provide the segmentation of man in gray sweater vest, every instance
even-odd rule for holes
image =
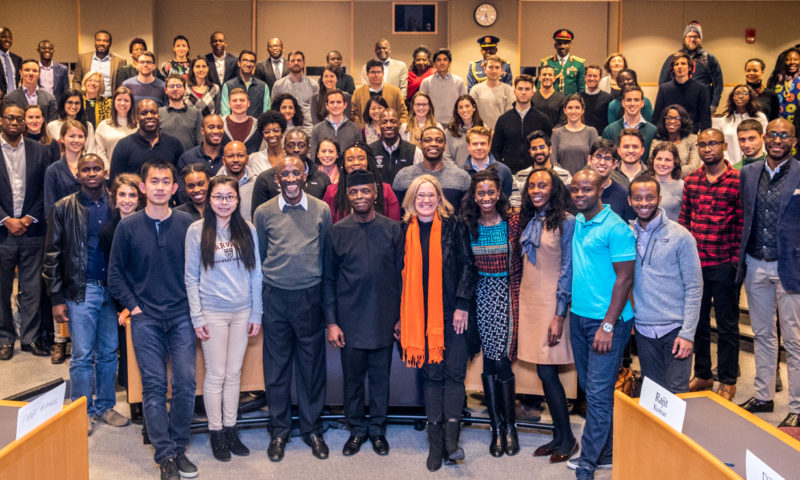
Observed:
[[[636,238],[636,258],[633,291],[635,309],[634,320],[636,340],[643,374],[675,394],[688,391],[692,361],[691,357],[693,342],[698,321],[703,287],[701,266],[695,240],[691,233],[678,223],[668,219],[663,209],[659,207],[660,199],[660,186],[654,178],[645,173],[634,179],[630,185],[628,201],[638,217],[633,223]]]
[[[258,237],[263,277],[263,367],[268,404],[271,417],[269,432],[271,437],[268,449],[268,458],[276,462],[281,460],[291,432],[291,377],[295,370],[301,434],[304,441],[310,446],[315,457],[322,459],[328,458],[328,447],[323,440],[321,418],[326,388],[325,350],[326,326],[322,306],[322,274],[324,237],[332,224],[330,209],[327,204],[306,194],[303,189],[306,179],[305,164],[299,156],[287,155],[284,161],[275,168],[275,181],[280,184],[281,194],[261,205],[255,211],[253,221]]]

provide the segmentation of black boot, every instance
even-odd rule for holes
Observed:
[[[515,380],[513,376],[507,381],[498,380],[500,391],[500,397],[502,400],[503,423],[505,427],[505,453],[510,456],[516,455],[520,450],[517,431],[515,423]]]
[[[499,433],[502,420],[500,404],[496,387],[496,375],[482,375],[485,402],[490,420],[491,432],[491,440],[489,448],[490,454],[494,457],[501,457],[505,450],[505,446],[504,442],[505,438],[504,433]]]
[[[228,443],[223,430],[210,430],[210,442],[213,455],[217,460],[226,462],[231,460],[231,453],[229,449]]]
[[[429,452],[426,464],[429,471],[433,472],[441,468],[443,456],[443,426],[441,422],[427,422],[427,431],[429,446]]]
[[[243,444],[239,438],[237,429],[234,425],[233,427],[223,427],[223,431],[230,451],[233,455],[242,456],[248,456],[250,452],[248,448]]]
[[[458,444],[459,440],[461,424],[459,419],[449,419],[445,422],[444,433],[445,463],[449,465],[454,464],[458,461],[463,460],[465,457],[463,449]]]

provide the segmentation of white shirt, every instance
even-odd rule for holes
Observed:
[[[49,93],[54,94],[54,67],[52,61],[49,66],[45,66],[39,63],[40,73],[39,83],[42,89],[43,89]]]
[[[224,83],[225,73],[225,62],[227,54],[224,52],[222,56],[218,57],[212,54],[214,56],[214,60],[215,68],[217,72],[220,83]]]
[[[0,135],[0,146],[3,152],[5,162],[5,166],[7,170],[12,192],[13,210],[13,218],[19,218],[22,214],[22,210],[26,192],[26,166],[25,143],[22,137],[15,148]],[[2,223],[8,217],[4,217],[0,223]]]
[[[301,190],[301,198],[299,204],[293,206],[301,206],[304,210],[308,211],[308,199],[305,192]],[[279,210],[283,213],[285,205],[289,205],[285,200],[281,193],[278,197]]]
[[[102,94],[105,97],[110,97],[112,93],[111,90],[111,53],[107,54],[104,58],[100,59],[95,53],[92,58],[91,67],[91,71],[96,71],[100,72],[103,78],[105,88]],[[77,80],[81,81],[84,79],[79,79]]]

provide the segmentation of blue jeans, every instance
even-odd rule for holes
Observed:
[[[131,317],[131,334],[137,362],[141,373],[143,400],[143,412],[148,435],[155,451],[154,458],[157,463],[176,456],[184,451],[190,439],[190,427],[194,410],[196,382],[195,378],[196,364],[196,337],[187,311],[186,315],[168,319],[158,319],[150,317],[143,313]],[[167,412],[167,362],[169,358],[172,375],[171,407]]]
[[[85,297],[83,302],[66,301],[69,331],[72,342],[72,356],[69,367],[71,386],[70,395],[72,402],[84,395],[87,400],[87,412],[88,416],[101,415],[115,405],[116,398],[115,389],[115,378],[117,363],[118,338],[117,333],[117,316],[113,301],[107,288],[97,283],[86,283]]]
[[[570,322],[571,341],[579,383],[586,393],[587,403],[587,411],[586,420],[581,440],[581,452],[578,462],[578,470],[584,470],[593,473],[600,459],[604,463],[610,462],[612,454],[612,434],[614,389],[623,352],[631,336],[632,322],[617,321],[614,328],[611,352],[602,355],[595,352],[592,346],[595,334],[603,321],[584,317],[570,312]]]

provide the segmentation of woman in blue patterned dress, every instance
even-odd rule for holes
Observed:
[[[800,93],[800,48],[792,47],[785,50],[779,55],[774,69],[767,83],[767,88],[775,91],[778,96],[780,107],[780,115],[791,122],[795,116],[799,105],[798,96]]]

